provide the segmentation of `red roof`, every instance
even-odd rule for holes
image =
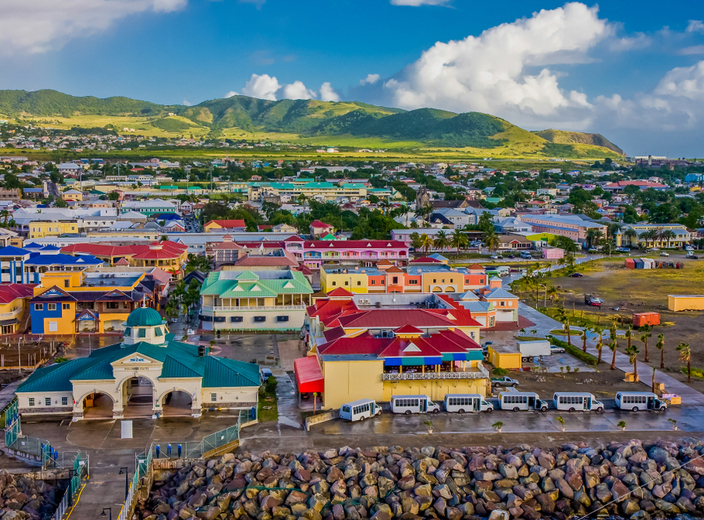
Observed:
[[[212,223],[214,223],[224,229],[246,228],[246,222],[242,219],[232,219],[228,220],[212,220],[205,224],[207,226]]]
[[[88,254],[101,257],[110,257],[131,256],[135,258],[175,258],[181,256],[187,248],[186,245],[170,241],[154,242],[148,245],[139,245],[113,246],[102,244],[83,243],[66,246],[61,249],[62,253],[73,254]]]
[[[339,287],[327,293],[328,297],[352,297],[353,293],[341,287]]]
[[[238,266],[250,266],[254,267],[261,266],[271,266],[294,267],[298,267],[298,262],[289,255],[285,256],[270,256],[266,255],[260,256],[250,256],[248,253],[247,255],[237,260],[234,264]]]
[[[310,227],[322,229],[329,228],[334,228],[334,226],[329,224],[327,224],[319,220],[314,220],[310,225]]]
[[[31,298],[33,295],[33,289],[36,284],[0,284],[0,303],[6,304],[11,302],[18,298]]]
[[[410,262],[411,264],[422,263],[442,263],[442,262],[436,259],[425,256],[426,257],[421,257],[413,260]]]
[[[407,250],[408,246],[404,242],[389,240],[336,240],[324,241],[320,240],[318,241],[305,241],[304,245],[305,249],[313,249],[317,248],[326,249],[363,249],[367,248],[384,249],[400,249]]]
[[[299,393],[324,392],[324,378],[316,356],[310,356],[294,360],[294,369]]]
[[[395,334],[422,334],[423,331],[411,325],[407,325],[395,330],[394,331]]]

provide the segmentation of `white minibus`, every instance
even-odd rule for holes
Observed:
[[[340,418],[349,420],[350,421],[362,421],[366,418],[370,418],[377,415],[381,415],[382,409],[374,400],[368,399],[362,399],[348,403],[343,404],[339,414]]]
[[[445,411],[450,412],[462,413],[469,412],[492,412],[494,408],[492,404],[488,403],[480,394],[446,394],[444,401],[444,405]]]
[[[595,411],[601,414],[604,410],[604,405],[596,399],[594,395],[590,393],[578,392],[555,392],[553,398],[554,405],[557,410],[570,411],[570,412],[579,411]]]
[[[396,413],[410,414],[413,413],[426,413],[430,412],[437,413],[440,411],[440,406],[436,404],[426,395],[399,395],[391,397],[391,412]]]
[[[658,398],[656,394],[649,392],[637,392],[621,391],[616,394],[615,401],[616,407],[622,410],[628,410],[632,411],[647,410],[664,411],[668,408],[665,402]]]
[[[510,410],[514,411],[527,410],[537,410],[544,412],[548,410],[548,406],[546,402],[540,399],[537,393],[531,392],[501,392],[499,395],[499,402],[501,410]]]

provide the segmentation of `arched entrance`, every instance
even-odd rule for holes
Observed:
[[[151,380],[143,377],[133,377],[125,380],[122,386],[123,408],[123,415],[125,418],[130,417],[152,417],[154,408],[154,388]]]
[[[113,417],[113,410],[114,402],[111,395],[99,392],[97,393],[92,393],[85,396],[82,401],[83,417],[85,419],[104,419]]]
[[[186,392],[179,390],[173,390],[164,395],[160,403],[164,416],[190,416],[192,413],[192,395]]]

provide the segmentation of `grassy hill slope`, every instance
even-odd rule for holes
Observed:
[[[194,106],[164,105],[122,97],[101,98],[91,97],[76,97],[50,90],[34,91],[0,91],[0,113],[6,117],[33,120],[44,126],[57,128],[96,127],[110,128],[119,133],[176,137],[187,136],[266,140],[357,147],[379,147],[398,150],[451,148],[482,155],[544,157],[596,158],[624,153],[601,135],[555,130],[529,132],[499,118],[487,114],[472,112],[459,114],[428,108],[407,111],[355,102],[325,102],[314,100],[287,100],[271,101],[237,95],[229,98],[206,101]]]

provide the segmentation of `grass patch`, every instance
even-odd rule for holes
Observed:
[[[583,334],[582,330],[570,329],[568,334],[567,332],[562,329],[554,329],[549,331],[550,334],[555,335],[572,336],[581,337]]]
[[[546,338],[543,336],[517,336],[516,339],[520,341],[534,341],[543,340]]]
[[[691,370],[691,377],[697,379],[704,380],[704,369],[700,368],[692,367]],[[685,375],[687,375],[687,368],[685,367],[681,367],[680,371]]]
[[[565,310],[570,319],[570,325],[583,327],[592,329],[598,327],[605,329],[609,328],[612,324],[614,315],[609,315],[605,313],[600,313],[581,309],[573,314],[569,310]],[[537,309],[542,313],[556,320],[560,317],[560,309],[556,307],[543,308],[545,307]]]
[[[276,391],[277,382],[275,377],[271,376],[263,386],[259,389],[258,418],[259,422],[274,421],[278,421],[278,411]]]
[[[567,353],[578,359],[591,366],[596,366],[598,363],[598,358],[592,355],[581,350],[581,348],[571,345],[566,342],[551,336],[547,336],[552,345],[558,346],[564,348]]]

